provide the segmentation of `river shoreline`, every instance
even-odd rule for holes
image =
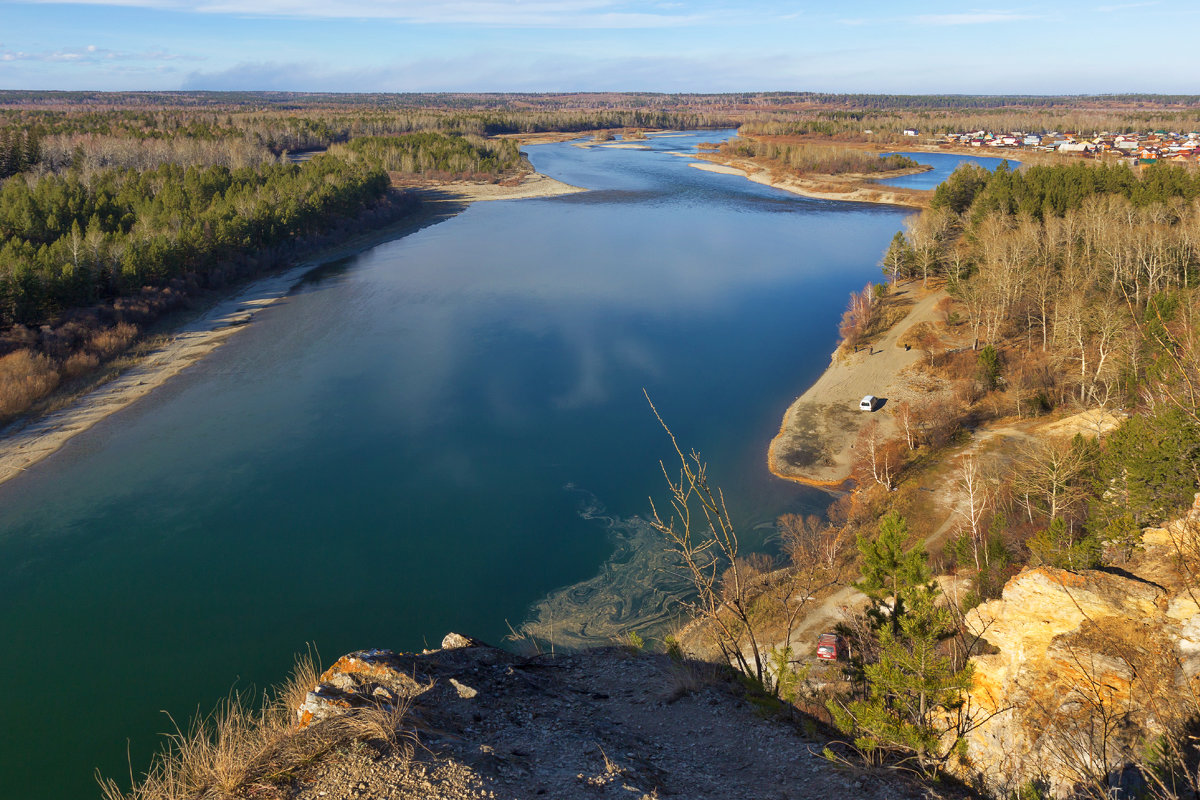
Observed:
[[[350,238],[282,271],[255,279],[217,301],[164,336],[119,373],[59,409],[43,415],[20,420],[9,425],[0,438],[0,484],[5,483],[62,448],[68,441],[115,413],[125,409],[216,349],[263,310],[284,299],[308,273],[330,263],[348,258],[455,216],[474,202],[546,197],[585,191],[535,172],[526,176],[516,185],[453,183],[415,190],[422,195],[422,205],[416,212],[386,226]]]
[[[920,393],[908,378],[912,374],[909,368],[922,358],[920,351],[905,348],[902,343],[905,335],[913,326],[935,319],[937,305],[946,294],[944,290],[923,291],[918,280],[910,280],[892,288],[892,297],[909,306],[907,314],[874,343],[853,353],[837,350],[831,357],[831,363],[814,384],[790,404],[782,419],[779,431],[768,446],[767,467],[775,477],[821,489],[839,489],[850,480],[854,465],[854,443],[865,426],[876,420],[885,439],[897,435],[894,416],[881,411],[865,412],[858,410],[858,401],[866,394],[876,395],[884,404],[918,400]]]
[[[726,157],[713,154],[690,156],[701,160],[691,162],[689,166],[706,171],[742,176],[748,180],[812,199],[891,205],[919,209],[928,207],[933,192],[885,186],[876,181],[930,171],[934,167],[925,165],[871,175],[855,174],[800,177],[774,174],[771,170],[748,159]]]

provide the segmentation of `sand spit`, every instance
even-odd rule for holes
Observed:
[[[708,172],[733,175],[747,177],[747,171],[738,168],[709,162],[691,162],[688,166]]]
[[[887,436],[895,436],[896,424],[887,406],[902,400],[916,399],[907,379],[907,368],[923,356],[917,349],[905,350],[899,341],[914,324],[935,319],[937,302],[946,296],[944,291],[935,291],[921,296],[919,282],[909,282],[896,287],[896,297],[910,297],[914,303],[905,318],[892,327],[882,339],[871,347],[840,357],[835,353],[831,364],[812,387],[794,401],[785,413],[779,432],[771,442],[768,451],[768,468],[777,477],[819,487],[837,487],[850,478],[853,461],[853,445],[861,429],[871,420],[878,420]],[[858,410],[859,400],[868,393],[886,400],[884,407],[872,413]]]
[[[258,279],[167,336],[127,370],[61,409],[39,418],[16,422],[0,435],[0,484],[7,481],[63,447],[71,438],[140,399],[221,345],[230,335],[251,322],[256,314],[283,299],[307,273],[318,267],[403,236],[458,213],[471,202],[555,196],[585,191],[534,172],[513,187],[494,184],[449,184],[423,191],[426,206],[415,214],[381,230],[352,239],[284,272]]]
[[[822,175],[807,177],[778,175],[748,160],[712,155],[689,156],[703,161],[689,165],[706,171],[743,175],[752,181],[813,199],[818,199],[896,205],[920,209],[928,207],[932,192],[879,185],[878,180],[929,171],[932,167],[925,166],[869,175],[853,173],[840,175]]]
[[[585,189],[564,183],[539,173],[531,173],[523,178],[518,184],[514,185],[461,182],[437,185],[437,191],[449,195],[464,202],[478,202],[525,199],[558,196],[586,191]]]
[[[615,149],[633,149],[648,150],[651,148],[648,145],[636,142],[618,142],[620,143],[600,145],[604,148]]]

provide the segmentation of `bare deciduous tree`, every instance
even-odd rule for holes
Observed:
[[[910,450],[915,450],[917,445],[916,441],[918,426],[917,417],[911,404],[907,401],[899,401],[893,413],[904,434],[906,442]]]
[[[983,473],[977,460],[973,455],[967,454],[960,460],[955,477],[957,486],[963,497],[963,501],[955,509],[955,513],[961,518],[960,529],[969,533],[976,569],[981,570],[990,565],[988,550],[985,540],[987,533],[983,525],[983,520],[991,504],[992,489]]]
[[[1047,439],[1028,444],[1021,448],[1014,480],[1016,491],[1026,498],[1026,509],[1032,521],[1035,498],[1042,504],[1040,510],[1050,522],[1076,509],[1088,492],[1078,481],[1088,466],[1089,453],[1083,448],[1073,446],[1071,442],[1055,439]]]
[[[855,471],[858,475],[860,484],[865,482],[868,476],[877,484],[889,490],[893,488],[893,480],[900,461],[895,446],[884,437],[878,420],[873,420],[862,428],[854,446],[857,463]]]
[[[745,560],[739,557],[740,542],[721,491],[710,486],[707,475],[707,465],[694,450],[686,454],[646,393],[654,414],[668,435],[679,462],[677,476],[673,477],[665,463],[660,462],[669,490],[672,515],[665,521],[651,498],[651,526],[663,536],[670,552],[677,556],[679,569],[695,590],[695,596],[687,605],[694,618],[702,621],[726,661],[765,685],[769,682],[767,656],[762,647],[751,609],[750,577]]]

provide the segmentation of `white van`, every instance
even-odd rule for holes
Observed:
[[[859,403],[859,409],[863,411],[873,412],[876,408],[878,404],[878,399],[873,395],[865,395]]]

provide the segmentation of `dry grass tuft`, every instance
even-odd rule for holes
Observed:
[[[726,684],[729,680],[729,669],[719,664],[688,658],[674,658],[670,659],[670,666],[667,672],[668,683],[662,699],[669,704],[701,691],[707,688]]]
[[[59,377],[53,361],[44,355],[36,354],[29,350],[20,350],[0,357],[0,416],[16,415],[25,411],[37,400],[48,394],[58,385]]]
[[[125,350],[137,335],[138,331],[136,326],[122,321],[114,327],[102,330],[94,334],[87,345],[87,349],[101,358],[106,359]]]
[[[91,353],[83,352],[76,352],[68,357],[63,363],[62,370],[63,374],[69,378],[75,378],[90,372],[99,366],[100,361],[99,357]]]
[[[99,777],[103,800],[208,800],[233,796],[284,797],[284,787],[291,785],[304,770],[331,752],[355,742],[376,741],[406,757],[411,757],[417,737],[407,725],[409,702],[356,709],[299,729],[295,710],[318,680],[319,668],[311,652],[299,657],[287,683],[265,694],[257,707],[240,694],[233,694],[207,716],[199,716],[184,730],[177,727],[145,775],[131,782],[133,787],[126,793],[112,779]]]

